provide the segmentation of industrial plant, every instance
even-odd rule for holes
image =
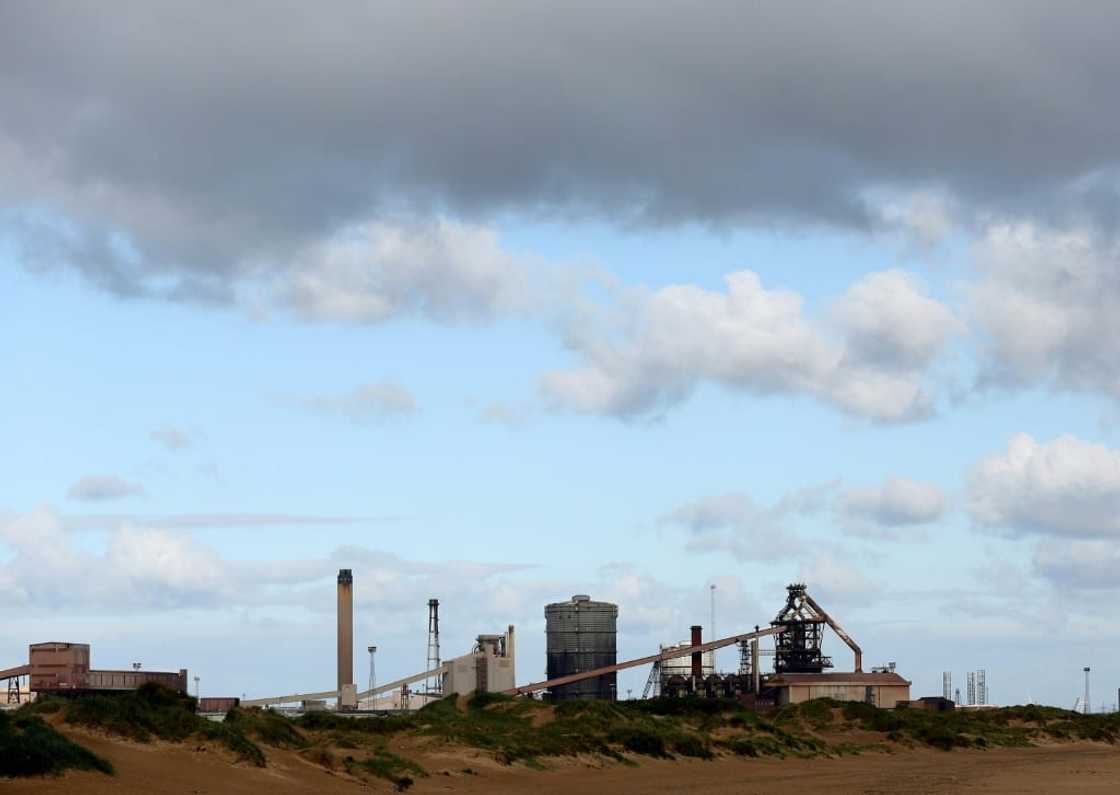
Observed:
[[[515,626],[509,625],[502,631],[480,634],[466,653],[448,658],[441,657],[439,599],[428,600],[428,651],[425,669],[390,682],[377,683],[375,673],[377,646],[369,645],[369,680],[360,691],[354,673],[354,572],[341,568],[337,578],[336,607],[337,630],[335,681],[329,689],[316,690],[293,688],[290,692],[250,699],[208,698],[202,706],[215,710],[234,704],[299,711],[331,709],[343,714],[366,715],[396,710],[414,710],[447,694],[467,695],[479,691],[559,701],[578,699],[613,700],[619,698],[617,672],[647,666],[650,671],[641,698],[732,698],[759,710],[821,698],[861,702],[881,707],[951,708],[961,700],[948,671],[943,677],[943,698],[911,701],[910,682],[897,672],[893,663],[863,671],[863,650],[839,622],[816,601],[803,583],[787,586],[784,604],[766,626],[753,625],[721,638],[705,638],[701,625],[688,627],[687,640],[663,644],[649,655],[619,662],[617,637],[620,606],[583,594],[545,605],[546,661],[544,680],[517,683]],[[187,669],[171,672],[148,671],[135,664],[132,670],[98,670],[90,667],[90,647],[79,642],[31,643],[27,663],[0,671],[0,681],[8,680],[8,701],[14,703],[41,695],[125,692],[152,681],[188,693]],[[822,650],[826,631],[831,631],[851,652],[852,668],[843,670]],[[984,705],[987,700],[987,675],[982,670],[968,673],[968,705]],[[730,673],[716,670],[716,649],[737,647],[739,667]]]
[[[143,671],[139,663],[133,664],[132,670],[99,670],[90,668],[91,654],[89,644],[64,642],[42,642],[29,645],[28,663],[0,670],[0,680],[7,680],[8,703],[19,703],[24,691],[20,686],[21,679],[25,677],[29,680],[26,692],[34,694],[73,696],[91,693],[109,693],[133,690],[148,682],[154,682],[184,693],[188,692],[188,673],[185,668],[175,672]]]

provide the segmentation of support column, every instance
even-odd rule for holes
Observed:
[[[759,642],[758,638],[751,639],[752,675],[752,681],[753,691],[756,697],[760,694],[760,657]]]

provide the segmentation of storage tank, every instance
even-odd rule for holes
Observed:
[[[592,601],[589,596],[580,594],[572,597],[570,601],[550,604],[545,607],[546,630],[547,678],[551,679],[615,664],[617,660],[617,605],[606,602]],[[552,688],[551,694],[554,700],[583,699],[615,700],[617,693],[617,674],[611,673],[602,676]]]
[[[673,676],[690,677],[692,672],[692,662],[689,654],[662,661],[660,665],[661,685],[663,689],[666,682]],[[712,651],[702,652],[701,659],[701,673],[704,678],[714,673],[714,656]],[[679,649],[691,648],[691,642],[683,641],[677,644],[661,645],[660,649],[662,652]]]

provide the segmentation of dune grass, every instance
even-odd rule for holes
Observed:
[[[129,694],[85,697],[65,702],[44,702],[22,709],[2,727],[4,748],[23,748],[31,740],[45,747],[63,738],[35,715],[60,710],[68,723],[94,727],[142,742],[154,737],[177,742],[195,736],[222,742],[245,761],[263,766],[266,758],[258,744],[299,751],[305,758],[332,770],[340,765],[353,775],[373,775],[405,788],[425,772],[419,764],[400,755],[398,737],[477,749],[504,763],[541,767],[547,758],[591,756],[632,764],[639,757],[709,759],[719,755],[793,757],[836,756],[897,747],[930,747],[945,750],[1021,747],[1052,740],[1120,741],[1120,715],[1083,715],[1065,710],[1033,706],[976,711],[927,712],[915,709],[884,710],[865,704],[820,699],[759,714],[732,700],[692,698],[618,702],[572,701],[555,704],[491,694],[477,694],[465,701],[453,693],[409,715],[350,717],[318,711],[293,720],[266,710],[233,708],[221,725],[194,715],[194,698],[151,684]],[[54,755],[62,766],[104,770],[107,763],[73,744]],[[7,763],[37,769],[43,762]]]
[[[110,762],[63,736],[36,715],[28,713],[10,715],[0,711],[0,777],[21,777],[54,774],[58,774],[70,769],[96,771],[111,775],[114,771]]]
[[[66,723],[100,730],[139,742],[149,742],[154,738],[174,742],[183,742],[191,738],[200,738],[218,742],[237,755],[238,759],[260,767],[266,766],[265,754],[248,736],[257,726],[246,726],[235,721],[230,723],[216,723],[196,715],[196,700],[190,696],[154,683],[147,683],[132,692],[101,695],[86,695],[72,699],[43,702],[28,706],[30,711],[61,711]]]

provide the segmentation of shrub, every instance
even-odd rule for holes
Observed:
[[[737,738],[729,740],[723,741],[719,744],[734,753],[741,756],[758,757],[760,754],[759,746],[754,740],[743,738]]]
[[[304,758],[329,770],[334,770],[336,766],[337,761],[333,753],[328,749],[322,746],[315,746],[302,752]]]
[[[252,736],[274,747],[303,749],[309,745],[308,740],[290,720],[278,713],[269,710],[234,708],[227,713],[224,725],[228,728]]]
[[[375,776],[389,781],[396,785],[399,792],[409,788],[415,782],[409,774],[423,776],[427,775],[424,769],[416,763],[396,755],[386,750],[380,750],[363,760],[357,760],[348,756],[344,761],[347,771],[352,774],[358,771],[365,771]]]
[[[673,739],[672,744],[672,750],[677,753],[687,757],[698,758],[707,760],[713,758],[713,754],[705,742],[697,736],[692,734],[682,733]]]
[[[665,758],[669,756],[662,736],[650,729],[638,726],[618,726],[608,734],[608,741],[622,746],[625,750],[639,754],[659,758]]]

